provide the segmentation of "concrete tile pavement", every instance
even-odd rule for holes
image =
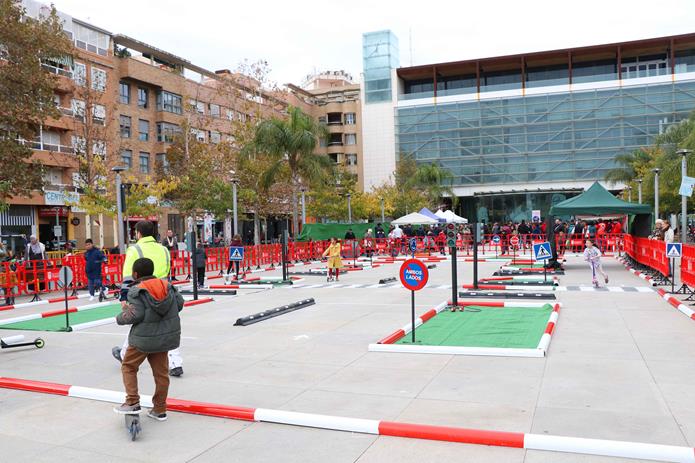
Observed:
[[[489,429],[689,445],[695,444],[695,413],[687,398],[695,375],[691,359],[695,324],[655,295],[644,293],[557,293],[563,306],[547,359],[531,359],[368,353],[365,347],[410,321],[409,292],[396,287],[384,289],[305,289],[252,292],[199,306],[183,312],[184,377],[172,379],[171,397],[244,406],[272,408],[346,416]],[[0,448],[8,441],[7,453],[23,458],[45,450],[43,461],[52,461],[50,457],[99,460],[113,457],[150,461],[395,461],[443,461],[615,462],[619,459],[371,436],[267,424],[253,424],[175,413],[167,423],[148,422],[140,442],[129,443],[121,420],[107,404],[0,389]],[[79,333],[39,333],[48,341],[45,349],[0,351],[0,376],[12,376],[121,390],[120,369],[110,356],[110,346],[121,344],[126,328],[107,325]],[[247,327],[232,326],[237,317],[305,297],[315,297],[318,305]],[[646,286],[644,281],[628,273],[613,258],[603,258],[613,285]],[[397,273],[397,264],[345,275],[345,283],[368,283]],[[579,258],[570,258],[562,284],[590,284],[589,269]],[[427,288],[417,294],[417,315],[450,297],[451,290]],[[431,273],[432,282],[448,284],[450,263],[439,263]],[[153,390],[148,367],[143,367],[141,382],[144,394]],[[472,274],[470,264],[459,262],[460,281],[469,282]],[[480,276],[490,276],[499,263],[481,264]],[[74,432],[67,436],[45,428],[64,429],[67,423]],[[22,423],[4,428],[5,418]]]

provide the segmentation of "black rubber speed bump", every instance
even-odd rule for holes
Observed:
[[[316,304],[314,298],[310,298],[286,305],[264,311],[251,315],[237,319],[234,325],[237,326],[245,326],[269,319],[281,315],[303,308]]]
[[[512,281],[499,281],[495,280],[489,281],[479,281],[479,285],[493,285],[516,286],[557,286],[558,284],[555,280],[549,279],[548,281],[536,280],[531,281],[529,280],[524,280],[520,281],[516,280]]]
[[[459,297],[486,298],[513,299],[556,299],[555,293],[522,292],[515,292],[511,291],[505,292],[483,291],[464,291],[459,293]]]
[[[388,278],[384,278],[379,280],[379,284],[385,284],[395,282],[398,280],[394,277],[390,277]]]
[[[429,264],[431,265],[427,265],[428,270],[429,269],[432,269],[437,268],[437,265],[435,264]]]
[[[235,289],[227,289],[229,290],[221,289],[198,289],[198,295],[209,295],[230,296],[238,294]],[[183,295],[192,295],[194,294],[192,289],[187,289],[185,290],[179,290],[179,293]]]
[[[531,275],[536,276],[542,276],[544,272],[532,271],[505,270],[498,270],[493,273],[493,276],[527,276]],[[563,275],[565,274],[564,270],[547,270],[546,275]]]
[[[312,271],[302,271],[288,272],[288,275],[293,276],[291,275],[300,276],[326,276],[327,274],[327,270],[316,270]],[[348,271],[342,270],[341,269],[340,274],[346,274],[347,272]]]

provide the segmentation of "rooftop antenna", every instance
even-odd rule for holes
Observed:
[[[410,63],[411,68],[413,65],[412,43],[412,27],[410,27],[409,30],[409,45]]]

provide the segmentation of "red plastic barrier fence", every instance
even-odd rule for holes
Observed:
[[[682,247],[681,270],[681,279],[682,283],[695,288],[695,245],[684,244]]]

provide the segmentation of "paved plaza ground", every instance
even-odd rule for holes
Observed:
[[[378,279],[397,276],[399,263],[342,275],[340,288],[325,284],[325,276],[306,276],[291,289],[240,290],[237,297],[216,297],[215,302],[187,308],[182,312],[184,376],[171,379],[170,397],[223,404],[425,424],[686,446],[695,447],[695,403],[689,397],[695,383],[695,322],[673,308],[613,258],[603,258],[612,290],[588,291],[578,287],[592,284],[588,267],[577,257],[569,257],[559,283],[570,288],[556,292],[562,307],[547,358],[511,358],[367,352],[367,347],[410,321],[410,293],[399,285],[377,288]],[[265,423],[254,423],[171,412],[166,423],[143,418],[143,431],[137,442],[130,442],[120,417],[113,413],[110,403],[0,389],[0,461],[145,462],[442,462],[520,462],[587,463],[633,461],[614,458],[378,436]],[[74,333],[0,331],[0,337],[22,333],[31,338],[39,335],[47,341],[44,349],[7,349],[0,351],[0,376],[37,380],[122,391],[120,368],[111,356],[111,346],[120,345],[128,328],[105,325]],[[430,271],[430,284],[415,297],[418,315],[451,297],[449,262],[442,262]],[[312,296],[316,305],[249,326],[233,326],[237,318]],[[47,310],[45,306],[0,312],[0,320]],[[149,367],[143,366],[140,376],[142,394],[154,391]],[[458,263],[460,283],[471,283],[472,263]],[[480,263],[480,278],[491,276],[501,263]]]

